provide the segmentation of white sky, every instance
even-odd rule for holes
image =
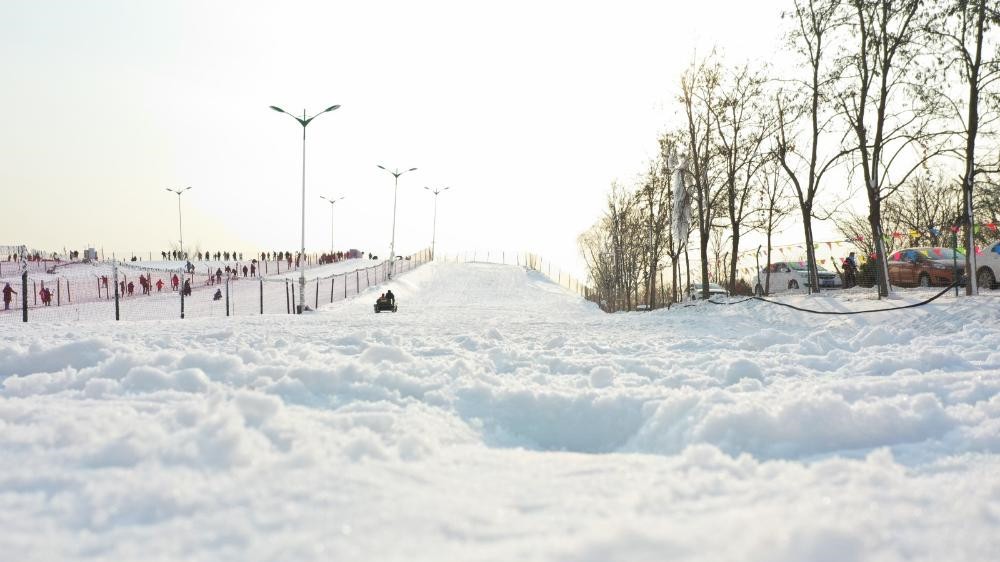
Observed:
[[[3,205],[0,242],[58,250],[94,245],[109,252],[155,252],[177,241],[177,200],[165,187],[194,186],[184,197],[184,238],[187,249],[297,249],[300,235],[301,126],[267,106],[313,113],[335,103],[343,106],[308,127],[306,245],[310,252],[330,246],[330,208],[318,195],[346,195],[336,206],[336,245],[387,254],[392,226],[392,177],[375,166],[420,168],[400,179],[396,253],[412,252],[431,243],[433,198],[422,186],[452,186],[439,200],[438,248],[532,250],[574,269],[577,235],[598,219],[610,181],[632,182],[656,149],[656,137],[674,117],[676,88],[681,71],[694,55],[718,45],[731,61],[771,58],[780,44],[782,0],[683,2],[181,2],[4,0],[0,5],[0,67],[6,82],[0,93],[0,181]]]

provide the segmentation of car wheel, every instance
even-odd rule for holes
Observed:
[[[790,280],[788,283],[788,289],[793,290],[799,289],[799,285],[797,281],[795,280]]]
[[[919,277],[918,284],[921,287],[925,288],[930,286],[930,283],[929,276],[926,274],[921,273]]]
[[[985,267],[980,269],[977,278],[977,282],[979,287],[984,287],[988,289],[993,289],[996,280],[993,273],[991,269]]]
[[[758,285],[755,286],[754,292],[755,296],[761,297],[765,294],[764,293],[762,286]]]

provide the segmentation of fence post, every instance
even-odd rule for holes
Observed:
[[[260,314],[263,315],[264,313],[264,308],[263,283],[263,279],[259,277],[259,286],[260,284],[259,290],[260,310]]]
[[[356,294],[360,294],[359,272],[356,269],[355,274],[356,272]]]
[[[26,323],[28,322],[28,299],[27,297],[28,285],[27,261],[22,261],[22,321]],[[22,259],[24,259],[22,255]]]
[[[120,298],[119,291],[118,272],[117,261],[115,261],[113,267],[114,292],[115,308],[115,319],[116,321],[120,320]]]
[[[369,272],[369,268],[366,268],[366,287],[370,287],[371,286]]]
[[[315,302],[314,308],[318,310],[318,303],[319,283],[319,279],[316,280]]]
[[[38,291],[37,283],[34,281],[32,281],[32,292],[34,305],[38,306],[37,305],[37,301]]]
[[[333,302],[334,292],[334,288],[335,276],[331,278],[330,301],[331,304]]]
[[[291,293],[291,303],[290,314],[291,312],[292,311],[297,310],[296,305],[294,288],[290,291]],[[287,281],[286,279],[286,292],[287,290]]]
[[[225,297],[226,317],[230,316],[230,301],[229,296],[230,282],[230,278],[231,277],[227,276],[225,284]]]
[[[346,301],[347,295],[347,285],[346,274],[344,274],[344,280],[345,278],[344,287],[344,298]]]
[[[62,305],[61,304],[61,279],[57,277],[57,307]]]
[[[185,318],[185,301],[184,294],[183,285],[181,285],[178,290],[180,297],[180,318],[183,319]],[[183,273],[181,273],[181,277],[183,277]]]
[[[67,297],[68,303],[72,303],[71,292],[69,280],[67,278]]]

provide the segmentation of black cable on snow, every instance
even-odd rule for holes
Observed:
[[[930,303],[942,296],[957,285],[957,282],[953,282],[937,294],[930,298],[921,302],[902,306],[867,310],[845,311],[821,311],[802,308],[789,304],[766,299],[762,297],[752,296],[737,302],[716,302],[709,299],[708,302],[718,305],[729,305],[738,304],[754,300],[789,308],[803,312],[826,315],[849,315],[900,310],[922,306]]]

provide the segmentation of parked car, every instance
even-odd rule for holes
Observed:
[[[1000,278],[1000,240],[982,250],[981,254],[977,256],[977,285],[982,288],[992,289],[997,287],[997,283]]]
[[[760,296],[765,295],[764,286],[768,284],[770,293],[778,293],[788,291],[796,291],[810,286],[807,266],[805,262],[786,261],[773,263],[768,267],[761,270],[754,291],[755,295]],[[835,289],[843,287],[843,281],[839,275],[826,269],[821,266],[817,265],[820,289]],[[770,277],[769,285],[767,282],[768,273]]]
[[[702,283],[696,283],[689,285],[687,295],[690,300],[694,300],[701,299],[703,294],[702,291]],[[709,293],[709,298],[716,296],[729,296],[729,292],[725,288],[718,284],[714,283],[708,283]]]
[[[922,287],[939,286],[947,286],[954,282],[957,274],[959,281],[964,275],[964,267],[965,255],[950,248],[938,247],[919,247],[900,250],[890,255],[887,261],[890,283],[899,286],[918,286]]]

